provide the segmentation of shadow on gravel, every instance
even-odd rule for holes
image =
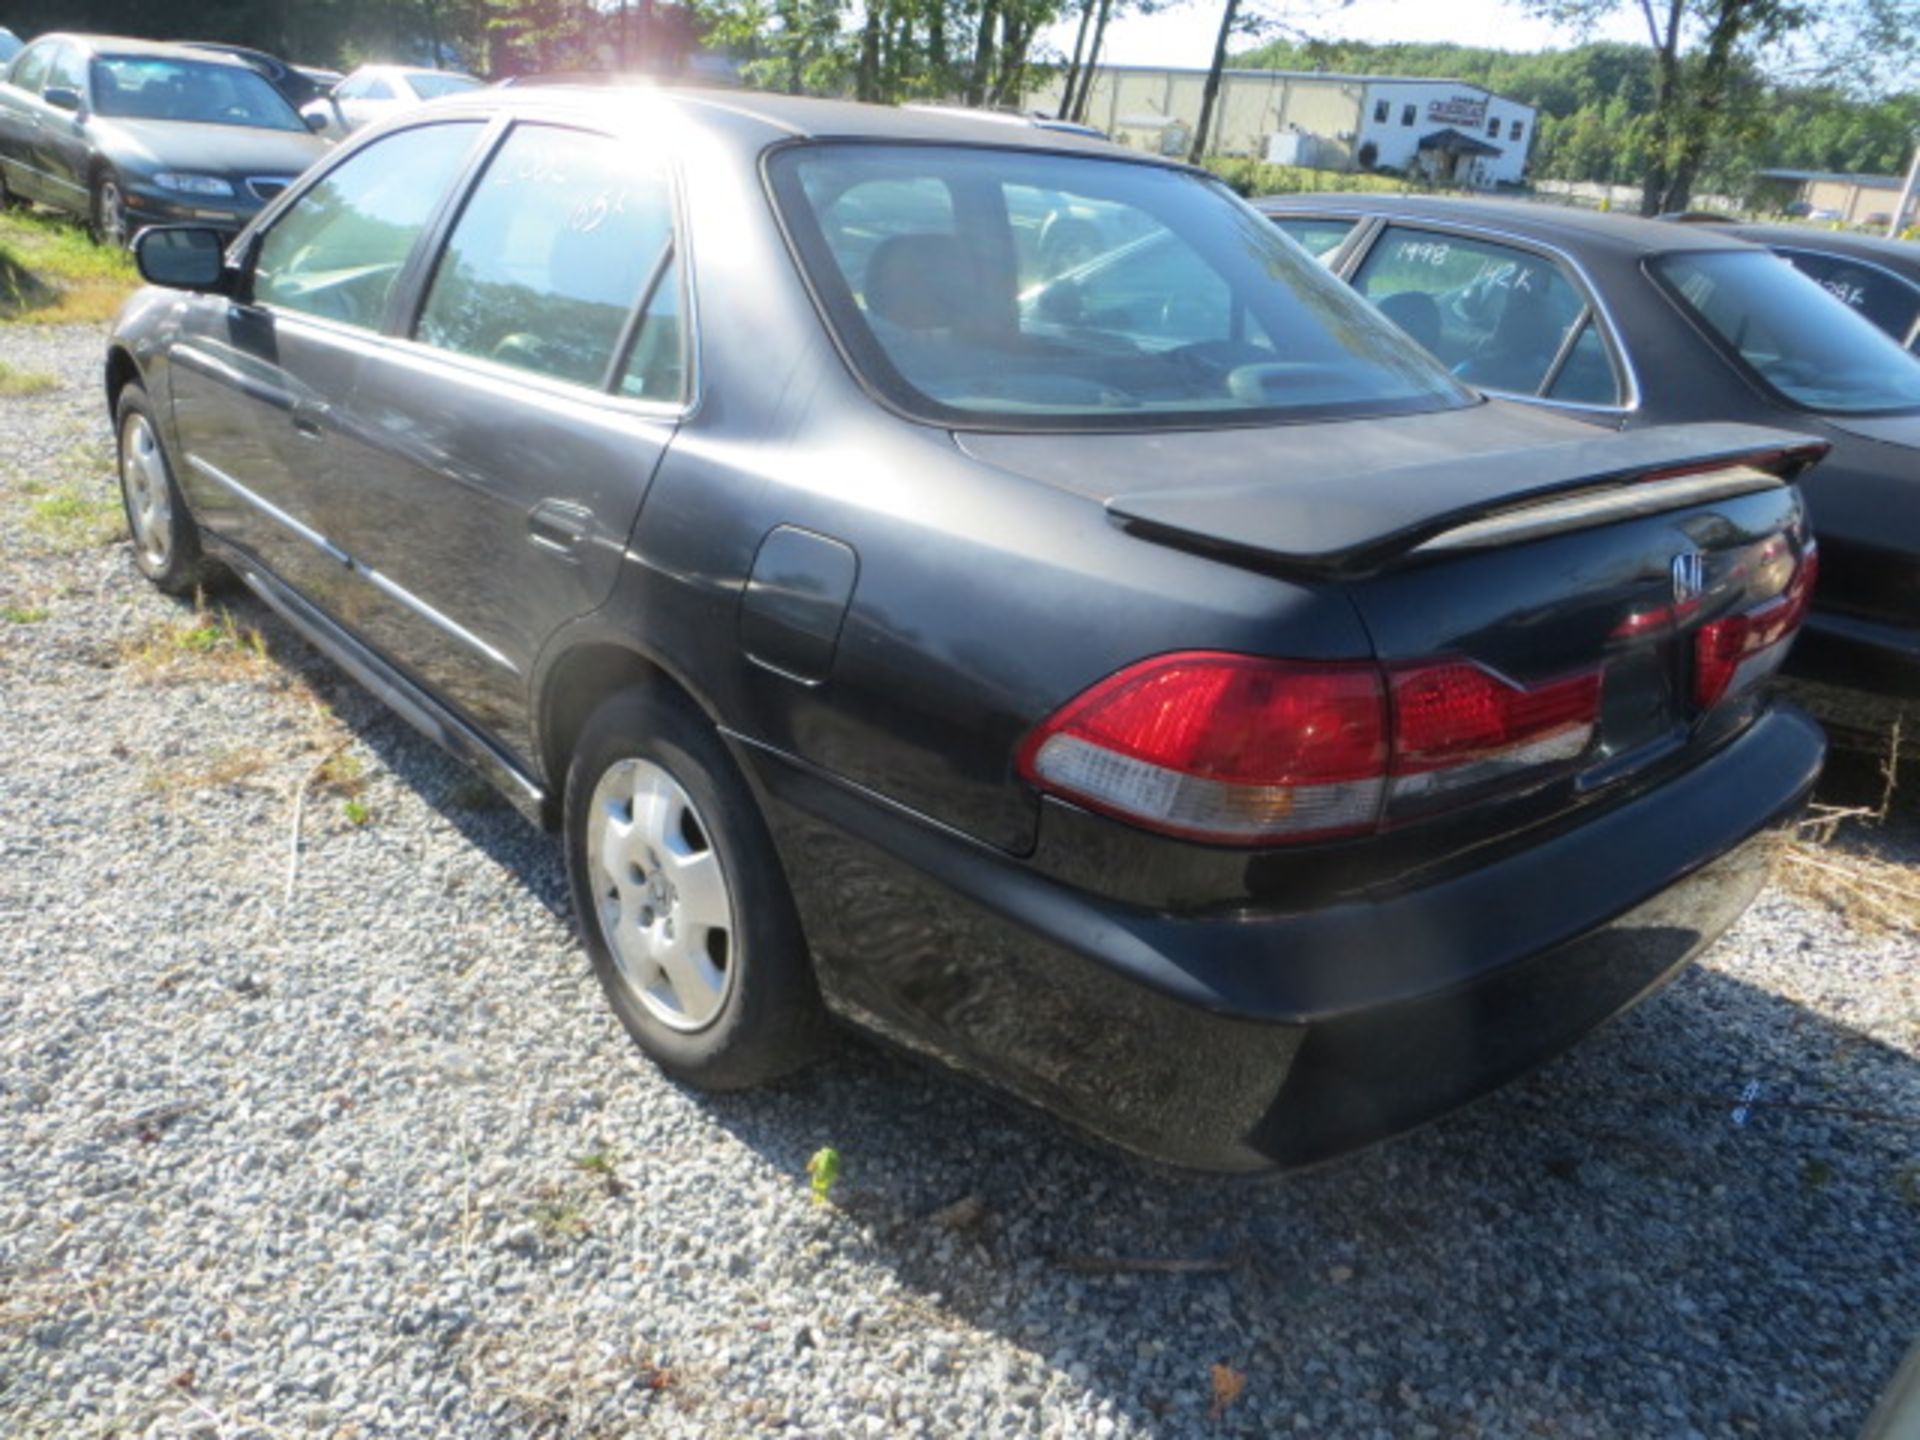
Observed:
[[[875,1265],[957,1318],[1008,1338],[1094,1391],[1150,1434],[1512,1433],[1525,1417],[1547,1417],[1555,1434],[1852,1434],[1901,1358],[1920,1303],[1920,1063],[1772,993],[1698,968],[1540,1073],[1423,1132],[1313,1172],[1267,1183],[1173,1178],[1088,1147],[1040,1115],[1005,1104],[970,1084],[856,1041],[784,1088],[695,1100],[713,1119],[798,1185],[814,1148],[833,1143],[845,1156],[834,1245]],[[558,847],[503,804],[480,801],[466,772],[405,726],[248,596],[229,601],[393,773],[559,916],[568,913]],[[1245,1392],[1210,1417],[1211,1366],[1245,1375]],[[1038,1404],[1044,1374],[1002,1376],[1008,1402]],[[1905,789],[1887,833],[1913,845],[1916,807]],[[1149,1267],[1193,1261],[1190,1274]],[[1759,1102],[1734,1115],[1752,1084]]]
[[[999,1332],[1100,1391],[1150,1432],[1183,1433],[1206,1420],[1210,1367],[1223,1363],[1249,1377],[1245,1395],[1212,1426],[1221,1434],[1272,1435],[1310,1415],[1309,1433],[1510,1433],[1514,1416],[1550,1416],[1559,1434],[1853,1434],[1898,1362],[1920,1309],[1920,1064],[1767,992],[1698,969],[1543,1072],[1413,1136],[1312,1172],[1268,1183],[1173,1179],[1089,1149],[1038,1116],[1010,1109],[958,1081],[862,1048],[782,1094],[709,1100],[714,1116],[780,1170],[800,1174],[812,1146],[832,1141],[845,1155],[842,1207],[868,1231],[855,1247],[973,1323]],[[1214,1273],[1095,1272],[1113,1260],[1216,1262]],[[1750,1081],[1761,1087],[1743,1122],[1733,1116]]]

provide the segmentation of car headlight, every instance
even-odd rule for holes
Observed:
[[[209,196],[230,196],[235,194],[231,183],[221,177],[178,172],[158,172],[153,177],[154,183],[162,189],[182,193]]]

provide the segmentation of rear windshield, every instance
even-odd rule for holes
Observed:
[[[479,88],[481,83],[472,77],[444,72],[409,72],[407,76],[408,83],[418,96],[425,100]]]
[[[956,425],[1032,428],[1201,426],[1452,408],[1474,403],[1474,395],[1227,189],[1192,173],[1136,163],[1011,150],[931,145],[825,144],[788,147],[770,157],[769,175],[788,228],[840,341],[870,385],[908,413]]]
[[[305,132],[305,125],[281,94],[255,71],[238,64],[207,63],[143,56],[105,56],[92,61],[90,76],[96,112],[104,116],[217,124]]]
[[[1676,298],[1730,349],[1761,382],[1791,403],[1825,414],[1875,414],[1920,409],[1920,364],[1893,340],[1779,256],[1757,249],[1743,252],[1683,252],[1658,257],[1651,262],[1655,274]]]

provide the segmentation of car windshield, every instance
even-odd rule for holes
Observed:
[[[91,76],[95,111],[103,116],[206,123],[302,132],[307,128],[286,100],[260,74],[239,64],[206,63],[151,56],[103,56],[92,61]]]
[[[480,81],[464,75],[442,72],[408,72],[406,78],[409,85],[421,99],[431,99],[464,91],[480,88]]]
[[[1658,257],[1651,263],[1655,274],[1691,313],[1731,349],[1759,380],[1791,403],[1825,414],[1870,414],[1920,409],[1920,363],[1888,336],[1777,255],[1758,249],[1739,252],[1681,252]]]
[[[839,143],[797,146],[775,152],[768,170],[790,232],[842,345],[869,384],[903,411],[946,423],[1031,428],[1202,426],[1455,408],[1476,397],[1226,188],[1190,172],[1137,162],[977,147]]]

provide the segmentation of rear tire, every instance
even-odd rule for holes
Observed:
[[[133,544],[135,564],[149,581],[166,594],[187,594],[214,581],[221,574],[216,564],[205,557],[198,528],[175,481],[161,441],[159,423],[149,398],[140,383],[131,381],[124,386],[115,410],[120,492]]]
[[[663,1069],[683,1081],[715,1090],[745,1088],[779,1077],[812,1060],[826,1041],[828,1024],[789,888],[755,799],[713,728],[688,705],[656,688],[641,686],[616,694],[595,711],[584,727],[568,773],[564,804],[565,857],[578,927],[610,1004],[637,1044]]]

